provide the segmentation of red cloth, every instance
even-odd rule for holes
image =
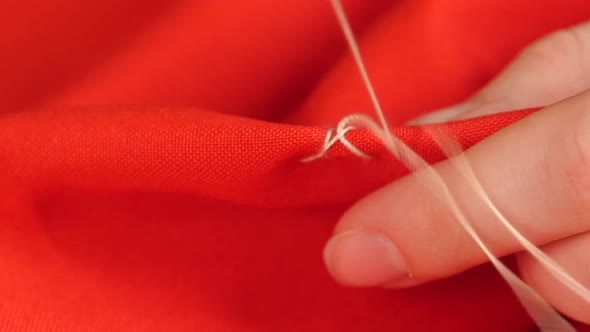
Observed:
[[[322,247],[342,212],[357,199],[407,172],[367,132],[351,132],[351,141],[375,159],[364,162],[339,145],[330,151],[330,158],[305,164],[298,160],[319,151],[328,128],[350,113],[371,112],[370,104],[327,1],[309,0],[285,1],[258,0],[140,1],[4,0],[0,23],[0,93],[3,110],[0,114],[0,260],[0,331],[229,331],[526,331],[532,324],[504,283],[490,267],[484,266],[457,277],[413,289],[397,291],[346,289],[338,286],[327,276],[321,260]],[[380,97],[391,123],[396,125],[427,111],[462,100],[496,74],[522,47],[543,34],[590,18],[590,4],[587,0],[509,1],[436,0],[377,1],[351,0],[345,2]],[[467,147],[529,113],[521,111],[452,124],[453,130]],[[394,131],[431,162],[443,159],[442,154],[419,128],[396,127]]]

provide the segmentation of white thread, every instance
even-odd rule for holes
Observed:
[[[332,129],[328,130],[322,147],[318,153],[314,155],[308,157],[301,160],[301,162],[307,163],[321,158],[325,156],[328,152],[332,146],[339,142],[345,146],[351,153],[363,159],[370,159],[370,156],[365,153],[352,144],[345,136],[348,132],[355,129],[354,127],[350,126],[345,126],[341,121],[338,125],[336,132],[336,136],[332,137],[334,130]]]
[[[491,210],[494,214],[522,246],[528,252],[536,259],[550,272],[567,287],[587,302],[590,303],[590,291],[571,276],[556,262],[526,238],[514,227],[494,204],[489,196],[476,176],[465,155],[461,154],[461,148],[456,141],[450,139],[450,135],[441,133],[439,128],[438,133],[431,129],[426,129],[447,156],[457,156],[451,160],[457,168],[463,171],[462,173],[472,186],[475,191]]]
[[[340,0],[331,0],[337,17],[353,55],[376,111],[382,123],[382,127],[378,126],[373,120],[363,115],[356,115],[348,116],[340,122],[339,127],[345,127],[352,123],[359,124],[368,129],[379,137],[389,151],[413,172],[416,177],[448,205],[457,220],[483,251],[500,274],[510,286],[538,327],[543,331],[576,331],[573,327],[550,306],[542,297],[502,263],[484,243],[460,209],[443,178],[426,162],[410,148],[398,138],[392,135],[389,129],[374,89],[368,75],[357,44],[347,19]],[[466,176],[478,194],[495,215],[525,249],[541,262],[543,266],[551,271],[562,282],[577,294],[588,300],[588,290],[567,273],[556,263],[518,232],[514,227],[500,212],[490,199],[475,176],[466,159],[459,166],[467,169]],[[440,144],[448,158],[452,157],[449,152],[458,152],[446,149]]]
[[[572,332],[576,330],[536,292],[500,261],[486,245],[467,218],[461,211],[447,184],[437,171],[401,140],[380,128],[372,119],[364,115],[352,115],[345,118],[347,123],[351,123],[368,129],[379,137],[387,149],[412,171],[417,180],[433,193],[436,197],[448,205],[455,218],[476,243],[512,289],[529,315],[543,332],[558,331]]]
[[[344,8],[339,0],[331,0],[332,5],[336,14],[338,20],[354,59],[362,77],[363,82],[368,91],[373,106],[380,120],[382,128],[389,132],[389,127],[383,111],[370,78],[362,57],[351,27],[346,16]]]

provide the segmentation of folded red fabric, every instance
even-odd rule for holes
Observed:
[[[0,198],[0,331],[525,331],[533,325],[505,284],[488,265],[456,277],[417,288],[398,291],[346,289],[336,285],[326,273],[321,260],[322,247],[341,213],[358,198],[408,173],[367,131],[353,131],[347,136],[360,149],[374,158],[364,161],[337,143],[326,157],[306,164],[300,160],[319,151],[328,129],[346,115],[372,109],[327,1],[213,0],[193,1],[21,1],[6,2],[0,26],[0,103],[0,182],[4,191]],[[445,157],[421,128],[401,126],[406,120],[431,110],[462,100],[492,77],[525,45],[547,32],[590,18],[590,2],[585,0],[551,1],[514,0],[509,2],[456,0],[430,1],[344,1],[394,132],[431,163]],[[523,110],[453,123],[449,127],[466,148],[535,111]]]

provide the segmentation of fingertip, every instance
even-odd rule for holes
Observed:
[[[391,240],[383,234],[361,230],[348,230],[335,235],[327,243],[324,250],[324,259],[327,269],[336,281],[343,285],[355,287],[368,287],[379,286],[403,279],[409,276],[407,265],[399,250]]]

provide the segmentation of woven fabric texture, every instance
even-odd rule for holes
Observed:
[[[0,331],[46,332],[167,331],[247,332],[316,331],[526,331],[533,325],[509,290],[493,269],[485,265],[456,277],[417,288],[397,291],[345,289],[331,281],[321,261],[322,247],[342,212],[359,198],[408,173],[370,134],[359,129],[346,136],[372,160],[358,158],[339,143],[324,158],[305,164],[300,160],[319,151],[328,130],[349,113],[371,113],[370,103],[327,1],[154,0],[142,1],[7,0],[0,14],[0,173]],[[488,81],[525,46],[543,34],[590,18],[590,4],[587,0],[507,1],[435,0],[350,0],[345,3],[380,98],[395,133],[432,163],[445,157],[421,128],[402,126],[404,122],[423,113],[463,100]],[[450,124],[451,131],[467,148],[536,110],[516,111]]]

